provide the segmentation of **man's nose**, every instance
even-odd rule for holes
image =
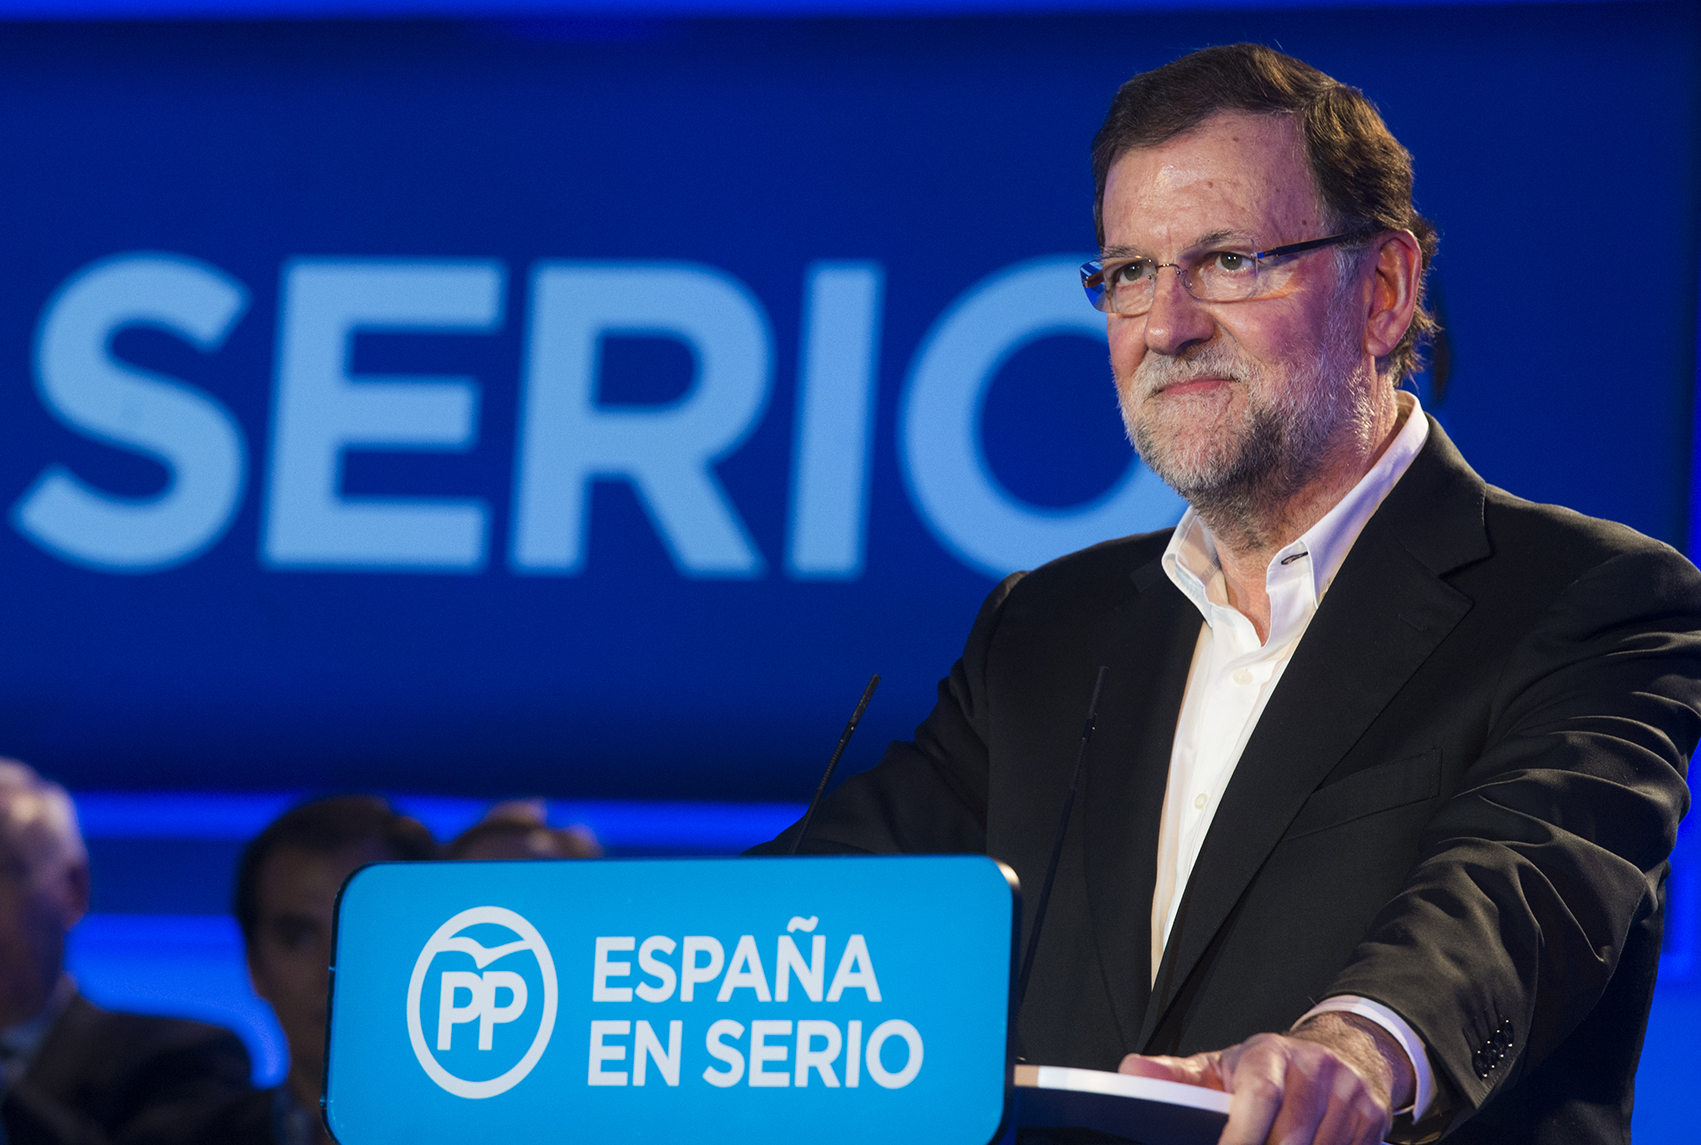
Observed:
[[[1145,342],[1148,348],[1168,356],[1175,356],[1192,344],[1209,340],[1215,329],[1215,323],[1204,304],[1195,299],[1184,287],[1179,269],[1168,265],[1159,269],[1154,282],[1154,292],[1151,308],[1146,317]],[[1173,271],[1168,276],[1162,272],[1166,269]]]

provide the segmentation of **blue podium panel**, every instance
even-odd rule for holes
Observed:
[[[354,874],[339,899],[325,1098],[326,1121],[341,1145],[436,1145],[481,1140],[689,1140],[699,1143],[865,1142],[893,1132],[940,1145],[987,1145],[1004,1118],[1015,879],[1008,869],[983,856],[381,864]]]

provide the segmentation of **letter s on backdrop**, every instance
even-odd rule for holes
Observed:
[[[724,1042],[723,1037],[741,1038],[745,1031],[743,1024],[731,1019],[719,1019],[710,1026],[706,1036],[706,1048],[711,1055],[726,1064],[727,1069],[717,1070],[712,1067],[705,1068],[702,1077],[711,1084],[723,1088],[736,1085],[744,1075],[745,1061],[743,1054],[739,1049]]]
[[[170,474],[165,490],[148,497],[120,497],[93,488],[60,464],[50,464],[12,509],[13,526],[41,548],[72,563],[108,572],[154,572],[188,561],[214,543],[230,523],[241,500],[246,476],[245,443],[237,420],[217,399],[180,381],[121,362],[110,353],[112,337],[128,326],[150,326],[182,338],[208,354],[219,349],[248,305],[244,285],[215,267],[172,254],[131,254],[101,260],[82,269],[65,282],[44,309],[37,331],[34,361],[37,391],[49,412],[70,429],[93,440],[144,455],[162,464]]]

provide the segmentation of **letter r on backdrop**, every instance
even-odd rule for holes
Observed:
[[[521,407],[511,563],[516,571],[567,576],[581,571],[585,563],[590,481],[600,477],[630,481],[682,575],[703,577],[754,577],[763,573],[763,560],[712,467],[745,440],[766,406],[771,378],[772,338],[759,303],[743,284],[716,268],[686,263],[542,263],[534,270]],[[607,333],[677,338],[691,349],[698,365],[691,389],[679,401],[648,407],[603,407],[596,402],[601,340]]]

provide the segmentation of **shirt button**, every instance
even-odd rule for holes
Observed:
[[[1236,670],[1233,674],[1232,678],[1235,683],[1241,685],[1246,685],[1252,683],[1252,675],[1247,669],[1242,668]]]
[[[1195,796],[1193,803],[1196,809],[1202,809],[1206,806],[1207,800],[1207,796],[1202,793]]]

